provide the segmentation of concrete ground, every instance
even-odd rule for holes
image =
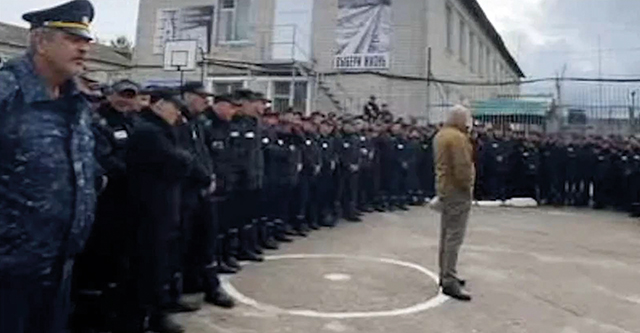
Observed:
[[[208,306],[194,314],[178,315],[177,319],[188,327],[187,332],[243,333],[382,332],[404,333],[433,332],[460,333],[491,332],[589,333],[593,332],[640,333],[640,221],[616,213],[581,210],[494,208],[474,208],[459,264],[460,275],[468,280],[468,289],[474,296],[472,303],[461,303],[439,295],[432,272],[437,274],[437,259],[439,217],[428,208],[415,208],[408,212],[369,214],[361,224],[343,223],[335,228],[318,231],[270,253],[270,259],[263,263],[246,265],[240,274],[224,278],[225,286],[238,300],[238,306],[230,311]]]

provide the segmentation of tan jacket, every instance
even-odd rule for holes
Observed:
[[[467,134],[454,127],[443,127],[436,136],[434,142],[434,157],[436,174],[437,192],[439,197],[445,197],[454,193],[471,193],[475,180],[475,168],[473,160],[473,147]]]

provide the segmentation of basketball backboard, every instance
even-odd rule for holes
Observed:
[[[197,62],[197,41],[193,40],[174,40],[165,42],[164,63],[164,70],[169,71],[191,71],[196,70]]]

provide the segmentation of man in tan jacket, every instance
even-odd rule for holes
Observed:
[[[464,238],[471,206],[472,192],[475,179],[475,169],[473,159],[473,148],[469,139],[468,130],[471,125],[471,118],[470,111],[462,106],[455,106],[450,112],[444,127],[439,131],[434,140],[435,168],[436,172],[437,192],[442,204],[440,245],[439,253],[440,281],[444,294],[463,301],[471,301],[471,296],[463,291],[464,281],[458,278],[456,269],[459,251]]]

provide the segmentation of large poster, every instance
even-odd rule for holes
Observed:
[[[214,16],[214,6],[199,6],[197,7],[188,7],[177,9],[161,9],[157,11],[156,30],[154,40],[154,54],[163,54],[166,40],[197,40],[199,46],[208,53],[211,44]]]
[[[360,70],[389,68],[390,37],[392,32],[391,19],[391,0],[339,0],[338,4],[339,10],[337,28],[337,38],[338,50],[335,59],[335,67],[339,69]]]

